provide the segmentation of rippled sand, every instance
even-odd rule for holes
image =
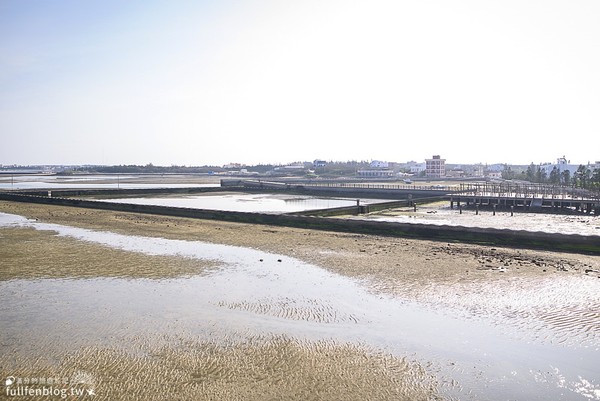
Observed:
[[[435,382],[420,366],[378,351],[352,344],[341,344],[330,341],[307,342],[281,337],[246,338],[244,342],[234,342],[185,340],[175,344],[158,346],[138,340],[135,353],[115,348],[86,347],[62,356],[58,364],[51,366],[25,358],[19,360],[19,366],[12,369],[12,376],[30,377],[33,368],[40,377],[71,377],[83,371],[90,379],[83,387],[95,389],[96,395],[93,399],[106,400],[280,400],[430,400],[441,399],[435,389]]]
[[[222,262],[187,257],[152,255],[125,250],[60,235],[53,231],[16,226],[0,228],[0,259],[2,263],[0,282],[4,282],[0,318],[6,330],[0,333],[0,371],[3,377],[32,378],[59,378],[70,382],[57,387],[69,391],[74,388],[95,392],[94,399],[105,400],[123,399],[140,400],[165,399],[274,400],[365,400],[429,400],[440,399],[435,378],[418,364],[368,346],[336,340],[303,340],[285,336],[237,333],[225,325],[212,332],[213,322],[200,329],[205,332],[200,338],[179,327],[162,314],[154,320],[134,315],[127,323],[128,309],[137,310],[135,306],[126,304],[115,310],[122,296],[118,288],[123,287],[147,297],[138,287],[126,284],[150,279],[157,283],[142,287],[158,291],[174,279],[216,273],[224,267]],[[217,302],[217,307],[291,320],[320,323],[356,323],[357,318],[320,299],[278,298],[236,302]],[[186,305],[188,318],[195,319],[193,305]],[[103,321],[86,320],[85,314],[102,316]],[[173,296],[158,292],[168,306]],[[46,322],[38,311],[52,311]],[[95,304],[106,311],[84,310]],[[107,295],[116,299],[114,305],[104,300]],[[78,377],[85,377],[85,383],[74,384]],[[92,298],[91,302],[85,300],[76,301],[81,296]],[[56,303],[57,314],[47,302]],[[21,291],[34,292],[45,291],[38,296]],[[99,327],[85,327],[93,321]],[[42,385],[29,385],[34,390]],[[112,294],[98,295],[107,290]],[[47,399],[42,396],[27,399]]]
[[[352,322],[357,323],[360,318],[351,314],[341,312],[335,307],[321,300],[315,299],[297,299],[287,298],[279,299],[266,298],[255,301],[229,302],[219,302],[219,306],[231,309],[246,311],[261,314],[287,319],[298,320],[321,323],[343,323]]]
[[[198,240],[249,247],[296,257],[339,274],[360,279],[373,290],[436,305],[443,300],[445,305],[456,304],[460,307],[469,299],[470,305],[486,305],[485,314],[497,315],[506,314],[503,306],[487,302],[501,292],[512,305],[513,313],[539,317],[534,323],[559,321],[568,315],[573,318],[569,327],[579,335],[597,337],[597,330],[587,330],[591,324],[600,324],[598,313],[584,313],[599,310],[600,296],[595,287],[600,280],[600,257],[572,254],[499,248],[339,233],[320,232],[279,227],[271,227],[136,214],[0,202],[0,210],[46,221],[94,229],[108,229],[119,233],[178,239]],[[162,266],[147,264],[149,272],[161,274],[188,274],[212,267],[211,263],[169,258],[161,261]],[[268,302],[262,305],[253,303],[223,305],[228,307],[279,316],[288,312],[281,308],[282,301]],[[538,305],[530,299],[540,299],[538,288],[546,288],[543,304]],[[65,252],[77,253],[77,245],[65,248]],[[127,258],[144,260],[144,255],[127,255]],[[580,305],[575,308],[570,304],[572,299],[580,300]],[[138,262],[123,263],[124,270]],[[65,269],[61,267],[61,263],[53,263],[53,269]],[[552,291],[553,285],[566,291]],[[145,274],[138,269],[134,269],[136,275]],[[52,255],[48,250],[39,249],[42,253]],[[311,314],[309,306],[302,313]],[[44,247],[41,243],[30,245]],[[69,241],[63,238],[54,241]],[[49,269],[45,275],[55,270]]]

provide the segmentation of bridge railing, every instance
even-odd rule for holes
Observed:
[[[308,182],[300,185],[311,187],[345,188],[358,189],[376,189],[399,190],[416,190],[423,191],[428,190],[456,192],[460,190],[459,185],[424,185],[380,183],[351,183],[329,182]]]
[[[521,183],[505,183],[464,183],[460,184],[460,192],[470,194],[477,196],[500,197],[537,198],[564,199],[585,199],[596,200],[600,199],[600,194],[579,188],[545,184]]]

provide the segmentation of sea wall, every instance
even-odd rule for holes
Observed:
[[[351,233],[426,239],[448,242],[464,242],[494,246],[503,246],[595,254],[600,255],[600,236],[587,236],[513,230],[507,230],[453,226],[442,226],[426,224],[416,224],[322,217],[294,215],[221,211],[148,205],[142,205],[62,198],[25,195],[5,192],[0,194],[0,200],[56,205],[149,214],[225,221],[302,228]]]
[[[290,215],[313,216],[326,217],[356,215],[363,214],[395,208],[410,206],[414,202],[406,200],[399,200],[397,201],[380,202],[364,205],[366,204],[361,204],[353,206],[347,206],[332,208],[320,209],[316,209],[296,212],[288,213]]]
[[[266,191],[271,192],[275,191],[315,196],[362,198],[400,200],[413,199],[432,198],[436,197],[443,198],[447,197],[451,191],[447,189],[440,189],[417,187],[406,185],[395,187],[391,186],[387,187],[379,184],[336,183],[331,185],[303,183],[256,180],[228,179],[223,179],[221,182],[221,187],[233,190],[250,191]]]

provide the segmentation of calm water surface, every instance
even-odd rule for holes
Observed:
[[[102,201],[124,203],[203,209],[228,211],[274,213],[285,213],[330,208],[356,206],[356,199],[340,198],[323,198],[308,196],[280,194],[268,194],[228,193],[226,194],[209,194],[184,196],[150,197],[111,199],[102,199]],[[361,205],[383,201],[379,200],[361,199]]]
[[[25,190],[48,189],[113,189],[176,188],[199,187],[220,187],[219,183],[181,183],[177,182],[178,177],[172,176],[161,177],[126,175],[95,175],[73,176],[37,175],[16,175],[12,176],[8,175],[0,175],[0,190]]]

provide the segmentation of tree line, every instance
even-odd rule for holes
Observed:
[[[529,181],[535,183],[547,183],[555,185],[560,185],[586,189],[591,190],[600,190],[600,168],[593,169],[589,166],[584,165],[580,165],[576,171],[572,174],[570,170],[566,169],[561,171],[557,166],[553,167],[549,174],[541,166],[531,163],[525,170],[519,171],[514,171],[510,166],[505,165],[502,174],[502,178],[510,180],[515,179]]]

